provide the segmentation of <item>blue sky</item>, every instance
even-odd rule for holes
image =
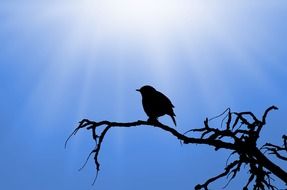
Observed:
[[[215,152],[210,147],[189,145],[181,146],[177,140],[165,132],[148,127],[125,129],[113,129],[106,137],[100,157],[101,169],[96,186],[91,186],[95,173],[95,167],[92,159],[82,172],[77,171],[83,163],[93,146],[93,142],[88,131],[82,131],[69,142],[67,149],[64,149],[64,142],[79,120],[86,118],[95,120],[132,121],[146,118],[141,106],[141,96],[134,90],[148,83],[168,95],[174,104],[179,131],[183,132],[189,129],[202,126],[205,116],[212,117],[229,107],[236,111],[254,111],[259,117],[268,106],[277,105],[280,109],[269,116],[267,126],[262,132],[262,141],[280,142],[281,135],[286,134],[287,92],[287,48],[287,2],[282,0],[274,1],[261,0],[243,1],[147,0],[102,0],[66,1],[0,0],[0,96],[1,116],[0,151],[0,189],[14,190],[19,189],[102,189],[191,189],[197,184],[222,171],[228,153],[223,151]],[[238,189],[247,175],[242,174],[229,187]],[[161,121],[172,126],[170,118],[164,116]],[[212,187],[217,188],[225,185],[225,181],[220,181]]]

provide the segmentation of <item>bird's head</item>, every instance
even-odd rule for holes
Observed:
[[[153,86],[146,85],[140,88],[141,89],[136,89],[136,91],[139,91],[142,95],[151,93],[156,91],[155,88],[151,87]]]

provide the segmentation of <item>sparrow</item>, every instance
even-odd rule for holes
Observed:
[[[149,118],[148,121],[158,121],[157,118],[162,116],[165,115],[169,115],[173,121],[174,125],[176,126],[175,114],[173,110],[174,107],[172,103],[167,96],[166,96],[162,93],[158,91],[153,87],[148,85],[145,85],[139,89],[135,90],[140,92],[142,97],[142,105],[145,112]]]

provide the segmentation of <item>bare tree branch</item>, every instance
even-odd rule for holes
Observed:
[[[97,122],[86,119],[81,120],[78,126],[69,137],[65,143],[65,147],[72,136],[76,135],[79,130],[84,128],[92,131],[93,138],[96,144],[90,155],[94,154],[94,161],[95,161],[97,176],[100,169],[99,155],[103,141],[108,131],[115,127],[153,127],[161,129],[169,133],[173,136],[180,140],[185,144],[201,144],[210,146],[215,148],[215,150],[222,149],[231,151],[231,155],[236,155],[234,160],[225,167],[224,172],[212,178],[208,179],[205,183],[196,185],[195,190],[203,189],[207,190],[209,185],[215,181],[223,177],[230,177],[228,183],[235,178],[240,171],[241,166],[247,166],[249,169],[249,177],[247,182],[243,189],[246,190],[253,183],[253,190],[262,190],[267,189],[274,190],[277,188],[272,185],[272,175],[276,176],[286,184],[287,184],[287,173],[281,168],[268,159],[257,147],[257,142],[260,136],[260,133],[263,127],[266,123],[266,119],[270,111],[279,109],[277,107],[271,106],[265,110],[260,121],[252,112],[231,112],[230,108],[226,109],[223,113],[211,119],[205,119],[203,128],[192,129],[183,134],[172,128],[157,121],[143,121],[139,120],[134,122],[125,122],[127,123],[104,121]],[[279,146],[268,143],[262,148],[284,160],[287,158],[280,153],[287,150],[287,138],[284,134],[283,139],[283,146]],[[221,127],[226,120],[225,127],[222,129],[214,128],[210,126],[209,121],[220,117],[224,117],[221,122]],[[191,137],[186,135],[191,132],[199,133],[201,137]]]
[[[283,135],[282,137],[283,141],[283,145],[280,146],[269,143],[267,143],[261,148],[264,149],[271,154],[275,155],[277,158],[282,160],[287,161],[287,145],[286,141],[287,141],[286,135]]]

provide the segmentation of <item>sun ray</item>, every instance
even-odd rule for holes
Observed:
[[[42,105],[40,117],[52,126],[52,121],[62,109],[60,101],[65,101],[66,96],[72,91],[74,84],[78,84],[77,117],[88,115],[97,117],[99,113],[94,113],[93,104],[99,104],[94,99],[99,98],[101,93],[100,88],[106,88],[99,83],[108,78],[115,82],[107,84],[114,89],[108,93],[114,93],[112,111],[104,110],[103,113],[115,112],[114,119],[119,120],[126,117],[125,98],[126,92],[123,90],[128,77],[138,65],[142,65],[140,72],[144,73],[139,80],[154,84],[172,94],[176,94],[178,84],[187,86],[187,93],[193,92],[200,95],[185,95],[193,101],[198,101],[212,113],[217,112],[219,108],[224,107],[223,102],[232,106],[237,100],[233,98],[237,92],[230,77],[245,78],[258,89],[267,88],[276,94],[280,91],[274,87],[262,65],[257,63],[252,51],[266,41],[260,42],[268,33],[265,26],[259,23],[252,27],[240,22],[241,27],[247,27],[247,31],[256,31],[253,27],[266,31],[259,36],[254,33],[250,34],[237,32],[238,27],[231,22],[242,8],[240,3],[232,4],[229,10],[223,10],[215,3],[183,0],[179,1],[172,0],[166,1],[160,0],[154,1],[148,0],[135,2],[130,0],[115,1],[113,0],[99,1],[86,0],[81,2],[73,1],[68,4],[64,2],[41,3],[28,4],[24,6],[14,5],[7,9],[10,14],[3,27],[18,30],[24,29],[21,40],[26,41],[32,40],[35,35],[39,35],[43,38],[57,39],[52,46],[50,66],[47,70],[43,72],[43,76],[32,92],[23,113],[34,109],[36,104]],[[191,81],[178,81],[178,75],[173,75],[177,67],[187,68]],[[136,52],[146,60],[135,58],[135,62],[130,61],[130,57]],[[229,67],[233,68],[232,72],[239,72],[242,76],[226,74]],[[122,135],[120,131],[116,136],[119,145],[123,142]],[[185,61],[177,62],[179,56],[187,57]],[[45,102],[46,97],[51,103]],[[178,48],[183,51],[178,54]],[[46,88],[50,91],[44,94]],[[50,129],[36,129],[46,131]],[[225,18],[227,14],[231,18]],[[202,100],[196,100],[199,96]],[[135,77],[141,76],[134,74]],[[249,37],[242,41],[245,37]]]

